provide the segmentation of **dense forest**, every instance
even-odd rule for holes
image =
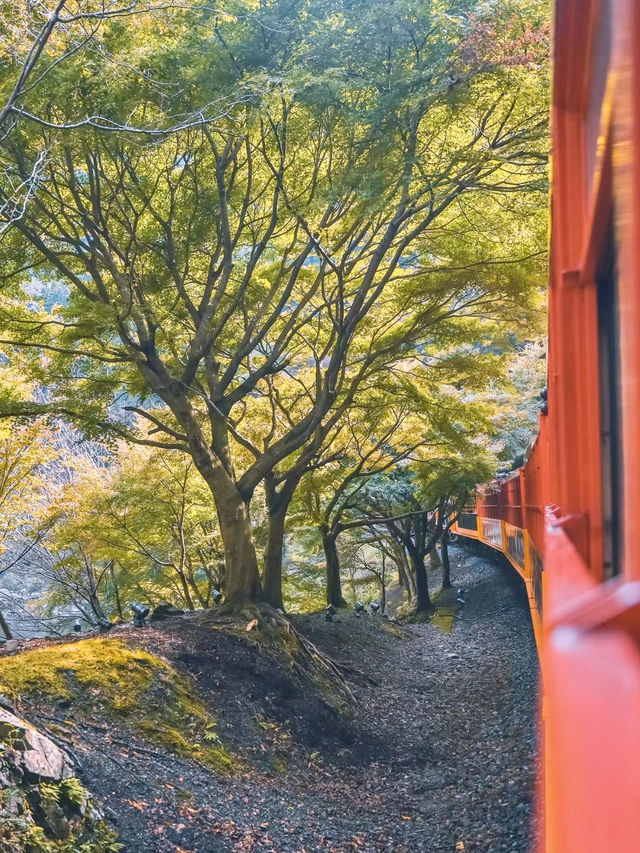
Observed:
[[[3,609],[32,626],[64,631],[76,616],[93,625],[120,617],[131,598],[207,609],[223,594],[225,608],[307,609],[380,594],[381,575],[399,576],[414,609],[429,611],[426,556],[447,539],[447,523],[476,485],[521,457],[535,428],[537,393],[544,383],[543,306],[546,231],[548,30],[545,4],[504,2],[233,2],[224,10],[193,2],[67,0],[56,5],[3,3],[1,14],[0,266],[1,562]],[[30,601],[14,595],[26,576],[34,584]]]

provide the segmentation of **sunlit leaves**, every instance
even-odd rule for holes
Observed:
[[[473,453],[472,436],[486,433],[473,402],[504,370],[504,351],[540,333],[546,233],[547,83],[543,65],[544,18],[532,5],[520,35],[518,12],[509,0],[480,7],[469,0],[388,3],[365,0],[311,0],[302,8],[277,0],[268,4],[232,2],[224,13],[191,2],[151,14],[144,4],[130,16],[103,19],[88,43],[54,66],[24,100],[31,111],[0,144],[0,158],[22,180],[46,151],[29,205],[7,233],[2,263],[8,353],[22,356],[31,379],[47,387],[46,407],[84,425],[89,435],[120,436],[185,451],[207,472],[222,465],[225,488],[238,488],[247,503],[267,475],[282,476],[311,446],[314,460],[333,449],[343,466],[375,444],[365,430],[395,433],[375,453],[381,462],[402,455],[416,434]],[[26,287],[36,278],[63,281],[67,294],[58,305],[33,302]],[[101,117],[74,127],[76,117]]]

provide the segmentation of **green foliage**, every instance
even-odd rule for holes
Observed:
[[[5,567],[4,563],[11,563],[13,554],[5,554],[11,545],[18,537],[28,535],[29,529],[42,520],[42,509],[38,497],[48,464],[56,458],[57,452],[52,439],[52,434],[41,421],[25,424],[8,421],[0,422],[0,574]]]
[[[212,588],[220,588],[223,578],[223,555],[210,494],[188,458],[174,452],[126,445],[121,441],[109,456],[74,456],[74,447],[65,449],[66,480],[50,499],[39,528],[48,532],[43,539],[51,563],[48,573],[51,584],[45,597],[45,611],[51,614],[58,606],[79,605],[96,618],[103,616],[119,619],[118,604],[140,599],[152,604],[167,601],[188,609],[210,606]]]
[[[506,468],[521,464],[537,430],[541,404],[540,392],[547,384],[547,367],[545,342],[535,338],[519,348],[510,358],[507,367],[506,382],[495,384],[485,393],[486,406],[493,410],[492,418],[496,431],[494,452]]]
[[[8,831],[15,830],[11,843],[17,845],[12,848],[12,853],[18,853],[24,850],[27,853],[117,853],[123,849],[124,845],[117,840],[117,834],[105,823],[101,821],[92,829],[88,839],[83,840],[84,833],[79,836],[75,834],[64,840],[51,839],[41,827],[10,820],[14,827],[9,826]]]
[[[367,0],[314,0],[302,6],[234,0],[224,14],[194,3],[100,20],[88,51],[80,49],[57,62],[55,38],[40,61],[47,73],[20,101],[27,111],[0,143],[6,185],[30,180],[31,201],[5,234],[0,302],[6,356],[20,358],[28,380],[47,386],[46,398],[8,400],[13,415],[65,415],[89,436],[142,442],[189,456],[216,501],[226,553],[228,584],[236,577],[247,596],[258,588],[253,542],[233,505],[247,507],[260,483],[341,443],[375,395],[378,426],[398,393],[413,416],[376,451],[378,465],[404,454],[417,419],[424,420],[423,437],[454,446],[444,457],[463,459],[469,480],[486,457],[468,428],[479,408],[473,402],[496,378],[514,341],[537,335],[545,264],[547,168],[547,8],[541,3],[404,0],[397,4]],[[169,570],[176,562],[172,537],[152,538],[144,488],[122,481],[123,494],[106,502],[133,532],[143,531],[144,548]],[[75,546],[87,532],[68,520],[66,548],[75,567],[87,560]],[[121,559],[122,583],[139,576],[140,554]],[[439,456],[433,453],[418,463],[423,481],[432,480]],[[329,466],[316,490],[326,493],[341,474]],[[34,279],[61,291],[60,301],[33,286]],[[360,436],[356,453],[369,452]],[[78,125],[77,116],[100,117]]]
[[[60,796],[78,805],[80,805],[86,801],[86,792],[77,778],[71,777],[72,778],[64,779],[60,784]]]
[[[3,659],[0,663],[0,690],[7,695],[17,698],[36,694],[44,698],[72,700],[74,715],[91,718],[95,706],[100,706],[107,718],[127,727],[139,736],[185,758],[195,758],[220,773],[228,773],[235,767],[234,761],[224,747],[212,737],[216,722],[203,702],[198,698],[189,682],[162,659],[143,650],[130,648],[120,641],[108,639],[88,639],[71,644],[56,645],[23,653],[19,657]]]
[[[510,133],[533,111],[543,113],[537,74],[522,66],[477,67],[453,86],[449,81],[457,51],[474,27],[467,16],[469,3],[405,4],[392,11],[382,4],[344,3],[331,8],[313,3],[298,21],[276,3],[265,15],[281,24],[267,56],[259,46],[263,20],[256,31],[246,16],[226,20],[189,11],[174,11],[151,30],[143,17],[104,23],[101,37],[117,51],[114,62],[99,53],[89,74],[84,56],[70,59],[61,75],[52,72],[39,99],[54,96],[60,114],[88,110],[129,117],[134,89],[138,112],[170,108],[171,98],[141,84],[135,69],[144,67],[158,87],[198,92],[201,99],[236,95],[240,75],[254,99],[233,109],[232,125],[245,133],[249,146],[266,146],[264,156],[252,162],[255,199],[271,191],[271,163],[285,129],[292,147],[285,165],[286,196],[277,227],[246,288],[241,275],[248,265],[239,255],[222,306],[243,300],[219,332],[215,350],[220,375],[232,369],[230,389],[238,390],[245,368],[259,369],[259,354],[238,363],[230,356],[245,340],[249,314],[279,309],[280,294],[290,306],[309,298],[307,310],[298,314],[318,330],[320,348],[330,341],[330,305],[321,304],[314,268],[302,267],[292,291],[283,290],[281,256],[301,249],[298,216],[315,223],[326,255],[351,266],[354,287],[366,268],[366,254],[352,247],[346,255],[338,247],[373,216],[390,217],[402,191],[398,183],[410,155],[420,159],[407,187],[421,199],[447,185],[440,200],[447,210],[437,228],[426,228],[407,243],[393,242],[412,263],[396,268],[385,300],[373,305],[361,322],[353,354],[358,359],[372,340],[380,353],[414,339],[419,321],[422,334],[439,326],[431,349],[441,358],[448,337],[454,358],[462,334],[471,343],[496,335],[494,319],[453,307],[457,301],[495,307],[494,315],[524,318],[536,264],[520,258],[533,253],[541,235],[531,231],[536,181],[544,193],[544,167],[529,163],[512,169]],[[181,374],[182,353],[194,350],[189,305],[201,299],[208,261],[217,250],[210,237],[221,227],[220,188],[215,182],[215,152],[199,130],[146,146],[120,138],[74,133],[54,145],[46,182],[56,189],[45,205],[75,230],[88,213],[92,181],[101,182],[104,223],[114,247],[122,246],[125,275],[144,292],[144,310],[157,326],[156,347],[173,376]],[[116,341],[119,292],[105,244],[89,262],[80,237],[68,239],[59,228],[53,243],[70,259],[48,258],[16,238],[40,275],[62,275],[73,288],[69,300],[47,318],[59,322],[34,330],[29,339],[61,348],[48,354],[46,376],[57,375],[54,398],[78,415],[89,432],[118,425],[109,411],[113,399],[124,387],[130,395],[147,399],[150,389],[125,341]],[[248,159],[237,160],[234,185],[227,188],[238,247],[254,247],[257,239],[237,220],[248,185]],[[299,372],[312,353],[297,334],[278,358],[282,363],[294,356]],[[19,303],[5,304],[9,332],[18,333],[20,280],[17,276],[7,290]],[[533,153],[540,152],[535,122],[518,142]],[[286,312],[272,324],[266,341],[270,347],[285,330]],[[121,220],[116,198],[123,193],[135,219]],[[25,218],[23,235],[36,234],[45,222]],[[231,127],[215,127],[216,146],[225,146]],[[265,135],[258,128],[267,115],[279,132]],[[407,115],[419,125],[417,138],[408,141]],[[256,199],[253,215],[260,222],[270,211]],[[328,218],[325,207],[331,198],[345,209]],[[516,244],[518,264],[503,263],[514,255],[498,250]],[[136,243],[135,259],[123,247],[129,238]],[[31,130],[25,128],[21,143],[28,153]],[[278,68],[277,78],[264,77],[263,68]],[[421,317],[439,305],[452,310]],[[43,368],[35,350],[31,370]],[[469,127],[479,126],[478,139],[469,138]],[[85,82],[78,94],[76,74]],[[466,192],[450,192],[462,182]],[[209,38],[217,30],[225,41]],[[309,151],[306,139],[318,140]],[[385,39],[378,38],[383,19]],[[222,77],[210,72],[225,67]]]

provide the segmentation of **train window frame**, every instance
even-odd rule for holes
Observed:
[[[622,414],[619,285],[617,254],[612,216],[600,252],[595,275],[597,310],[599,411],[600,415],[599,434],[601,465],[601,484],[602,556],[603,580],[621,574],[623,562],[624,508],[623,494],[624,484],[624,469],[622,449]]]

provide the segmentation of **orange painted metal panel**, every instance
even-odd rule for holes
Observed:
[[[615,91],[613,160],[617,234],[619,246],[619,294],[620,316],[621,384],[623,393],[622,428],[624,479],[624,527],[623,566],[625,575],[630,578],[640,578],[640,562],[636,557],[640,535],[640,262],[640,10],[635,0],[619,0],[616,5],[614,46],[616,87]]]
[[[543,645],[544,679],[546,709],[544,713],[546,853],[564,853],[572,850],[588,853],[639,849],[640,835],[640,761],[640,650],[629,625],[635,621],[640,607],[640,588],[620,581],[597,585],[587,576],[580,556],[560,525],[549,525],[544,552],[549,566],[545,583],[545,637]]]
[[[508,544],[514,528],[523,527],[528,542],[524,570],[538,642],[540,635],[540,606],[544,598],[543,689],[541,743],[544,747],[541,853],[606,853],[640,848],[640,562],[635,557],[640,537],[640,4],[634,0],[556,0],[554,46],[552,217],[549,298],[548,415],[540,418],[540,432],[522,471],[483,489],[476,504],[484,532],[502,524],[507,555],[517,569],[521,567]],[[605,449],[618,439],[611,432],[611,413],[601,414],[608,382],[618,381],[621,428],[622,482],[612,480]],[[609,373],[600,371],[602,329],[599,304],[602,294],[613,303],[619,326],[619,361]],[[612,561],[610,541],[621,529],[624,545]],[[615,526],[611,522],[611,482],[615,489]],[[613,257],[612,272],[602,273],[607,258]],[[605,569],[618,575],[605,582]]]
[[[627,581],[640,575],[633,553],[640,531],[640,455],[638,451],[640,418],[640,5],[630,0],[587,2],[556,0],[553,130],[552,257],[549,296],[549,376],[548,465],[542,467],[548,511],[544,545],[544,701],[545,789],[546,853],[596,853],[640,849],[640,586]],[[604,583],[604,449],[618,436],[601,434],[602,424],[611,429],[610,413],[601,421],[601,390],[616,379],[619,370],[622,430],[623,486],[616,482],[616,514],[622,506],[623,554],[608,570],[621,572],[616,579]],[[614,301],[617,286],[620,345],[619,362],[600,388],[598,288]],[[617,259],[617,267],[598,284],[599,267],[607,252]],[[614,233],[615,246],[607,245]],[[617,535],[615,526],[606,535]]]

